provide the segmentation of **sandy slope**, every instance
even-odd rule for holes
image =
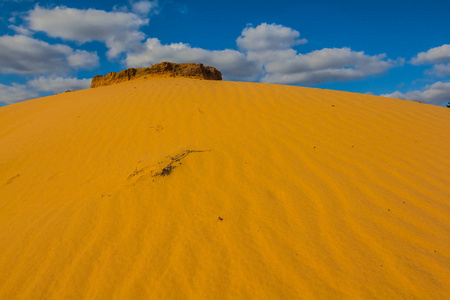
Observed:
[[[136,299],[143,298],[166,299],[287,299],[314,298],[445,299],[450,292],[450,109],[366,95],[325,90],[263,84],[207,81],[187,79],[135,80],[136,81],[33,100],[0,108],[0,299]],[[167,166],[175,167],[168,176],[161,176]]]

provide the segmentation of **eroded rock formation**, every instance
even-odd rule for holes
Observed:
[[[91,83],[91,88],[109,85],[131,80],[145,76],[154,77],[184,77],[209,80],[222,80],[222,75],[220,71],[215,68],[198,63],[187,63],[179,64],[167,62],[161,62],[150,67],[144,68],[131,68],[117,72],[119,73],[113,72],[109,73],[103,76],[99,75],[94,76]]]

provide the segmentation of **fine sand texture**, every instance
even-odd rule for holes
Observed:
[[[345,92],[267,84],[211,81],[181,78],[139,79],[114,85],[56,95],[0,107],[0,299],[448,299],[450,290],[450,109],[413,102]]]

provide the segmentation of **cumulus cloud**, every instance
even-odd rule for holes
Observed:
[[[371,56],[361,52],[353,51],[349,48],[326,48],[303,54],[298,52],[292,47],[307,41],[299,39],[301,33],[288,27],[280,25],[264,23],[255,27],[248,27],[244,29],[241,35],[237,40],[237,44],[241,50],[245,52],[248,59],[262,66],[264,70],[261,81],[271,83],[298,84],[316,84],[328,81],[346,81],[364,78],[369,75],[378,75],[383,73],[393,66],[403,62],[399,61],[386,60],[386,55],[382,54]]]
[[[58,6],[52,9],[43,8],[36,6],[25,18],[31,30],[45,32],[48,36],[83,43],[91,41],[97,41],[104,42],[109,49],[107,55],[111,58],[117,57],[120,53],[134,49],[140,46],[140,42],[145,38],[145,34],[139,30],[141,27],[148,24],[149,20],[134,13],[114,11],[108,12],[102,10],[90,9],[85,10]],[[147,1],[141,1],[136,3],[135,10],[142,12],[147,10],[151,10],[151,2]]]
[[[405,93],[402,93],[398,91],[394,92],[390,94],[385,94],[381,96],[401,99],[414,101],[418,101],[437,105],[441,105],[447,102],[450,94],[450,82],[443,82],[439,81],[433,84],[428,85],[421,91],[413,91]]]
[[[13,30],[18,34],[20,35],[31,36],[34,34],[33,32],[23,26],[10,25],[7,27]]]
[[[125,51],[126,57],[124,62],[129,67],[146,66],[164,61],[170,61],[178,63],[196,62],[217,67],[223,74],[225,79],[260,81],[272,83],[300,84],[304,83],[313,84],[329,81],[346,81],[360,79],[370,75],[379,75],[396,65],[401,64],[402,60],[394,61],[387,59],[385,54],[371,55],[345,48],[327,48],[303,54],[294,49],[295,46],[305,43],[306,39],[300,39],[300,33],[294,29],[280,25],[263,23],[255,27],[247,26],[236,40],[238,49],[210,50],[193,47],[185,43],[162,44],[158,38],[147,38],[144,43],[145,34],[139,30],[149,21],[143,16],[157,10],[158,2],[145,0],[137,1],[129,1],[133,13],[121,10],[109,12],[93,9],[81,10],[60,6],[48,9],[37,6],[25,16],[27,27],[10,27],[18,32],[28,34],[27,30],[42,31],[51,37],[74,41],[81,43],[92,41],[104,42],[109,49],[107,55],[112,59]],[[55,76],[73,68],[97,67],[99,59],[96,53],[73,49],[69,46],[57,44],[53,45],[22,35],[0,37],[0,72],[20,74],[49,74]],[[75,78],[49,77],[40,77],[29,82],[27,87],[35,90],[59,92],[69,89],[88,86],[88,79],[79,80]]]
[[[39,92],[44,92],[61,93],[71,89],[72,91],[89,88],[92,79],[80,79],[73,77],[47,77],[41,76],[27,82],[26,84],[21,84],[13,83],[10,85],[6,85],[0,84],[0,103],[10,104],[34,98],[41,96]]]
[[[414,65],[433,65],[431,69],[425,71],[424,74],[440,77],[445,77],[450,75],[450,44],[445,44],[441,46],[432,48],[427,51],[419,53],[408,62]],[[450,94],[450,82],[445,82],[439,81],[433,84],[425,86],[422,90],[417,90],[404,93],[397,91],[390,94],[381,95],[383,96],[407,100],[418,101],[432,104],[441,105],[447,101]]]
[[[60,77],[42,77],[42,76],[35,79],[28,81],[28,85],[38,91],[50,91],[56,93],[60,93],[69,90],[77,90],[86,89],[90,87],[91,81],[93,79],[80,79],[73,77],[66,78]]]
[[[444,77],[450,75],[450,44],[445,44],[438,47],[432,48],[427,51],[418,53],[416,56],[411,59],[410,63],[414,65],[432,64],[433,68],[425,71],[425,75],[431,75],[440,77]]]
[[[2,103],[11,104],[17,102],[34,98],[38,97],[38,94],[27,86],[13,83],[12,85],[6,85],[0,84],[0,102]]]
[[[426,64],[437,64],[446,63],[450,62],[450,44],[445,44],[443,45],[438,47],[432,48],[425,52],[421,52],[411,59],[411,63],[415,65]]]
[[[163,61],[169,61],[179,63],[183,63],[192,62],[215,66],[223,73],[224,77],[229,79],[246,78],[251,77],[258,73],[259,69],[256,64],[247,60],[245,54],[235,50],[221,50],[217,51],[194,48],[187,44],[181,43],[175,43],[164,45],[156,38],[149,38],[145,43],[144,48],[140,52],[134,53],[129,53],[125,61],[129,67],[142,66],[146,66]]]
[[[386,55],[382,54],[371,56],[362,52],[353,51],[349,48],[325,48],[305,54],[298,54],[294,51],[285,51],[281,53],[269,53],[262,60],[264,61],[266,74],[262,79],[263,82],[282,83],[302,83],[315,84],[330,81],[346,81],[364,78],[369,75],[378,75],[383,73],[395,65],[395,61],[385,60]]]
[[[89,52],[82,50],[74,50],[70,47],[65,45],[57,44],[52,45],[42,41],[21,35],[13,36],[0,36],[0,72],[8,74],[21,74],[23,75],[34,74],[65,73],[71,68],[85,68],[90,69],[98,65],[98,57],[96,53]]]
[[[432,70],[426,72],[426,74],[435,75],[439,77],[444,77],[450,75],[450,63],[446,64],[438,64],[433,66]]]
[[[381,74],[402,61],[395,62],[391,60],[386,60],[386,55],[382,54],[371,56],[364,53],[353,51],[349,48],[326,48],[303,54],[297,52],[293,47],[307,41],[299,38],[301,33],[291,28],[280,25],[264,23],[255,27],[248,27],[244,29],[241,35],[236,41],[238,46],[246,55],[247,59],[261,66],[264,71],[260,80],[269,83],[298,84],[315,84],[330,81],[346,81],[364,78],[369,75],[377,75]]]
[[[99,59],[96,53],[93,53],[82,50],[76,50],[71,53],[71,54],[67,56],[67,60],[70,67],[82,69],[82,68],[91,69],[94,67],[98,66],[99,62]]]
[[[129,67],[138,66],[144,66],[164,61],[171,61],[179,63],[188,62],[201,62],[208,65],[213,65],[222,71],[225,79],[260,80],[264,82],[294,84],[306,83],[313,84],[329,81],[345,81],[364,78],[369,75],[378,75],[384,73],[390,68],[403,62],[402,60],[394,61],[386,59],[386,55],[382,54],[371,56],[364,53],[353,51],[349,48],[327,48],[300,55],[293,47],[307,41],[300,38],[300,32],[281,25],[264,23],[254,27],[246,27],[236,41],[239,51],[226,49],[215,51],[192,47],[188,44],[182,43],[175,43],[163,45],[157,38],[148,38],[143,46],[139,51],[131,52],[127,54],[126,62]]]
[[[133,1],[131,2],[131,6],[132,12],[136,14],[145,16],[149,14],[151,12],[155,14],[159,14],[159,5],[158,0],[153,1],[143,0],[141,1]]]
[[[236,41],[239,48],[245,51],[259,51],[282,50],[288,49],[296,45],[302,44],[307,42],[306,39],[299,39],[300,35],[298,31],[292,29],[281,25],[263,23],[255,27],[248,27],[243,30],[240,37]]]

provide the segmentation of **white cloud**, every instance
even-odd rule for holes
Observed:
[[[417,65],[432,64],[433,68],[425,71],[425,75],[432,75],[440,77],[444,77],[450,75],[450,44],[445,44],[441,46],[432,48],[427,51],[418,53],[416,56],[411,59],[410,64]],[[437,82],[426,86],[421,90],[417,90],[404,93],[397,91],[390,94],[381,95],[383,96],[407,100],[418,101],[437,105],[441,105],[447,102],[450,96],[450,81],[443,82],[439,81]]]
[[[381,54],[373,56],[367,55],[363,52],[359,52],[353,51],[349,48],[325,48],[305,54],[298,54],[292,50],[274,53],[266,53],[265,57],[260,58],[265,66],[266,75],[262,79],[263,82],[279,83],[302,83],[315,84],[330,81],[346,81],[358,79],[362,79],[369,75],[378,75],[383,73],[395,65],[395,61],[385,60],[386,54]]]
[[[241,35],[237,40],[237,44],[241,50],[245,52],[247,59],[261,66],[264,70],[260,81],[270,83],[297,84],[315,84],[330,81],[346,81],[364,78],[369,75],[380,75],[396,64],[401,64],[402,60],[395,62],[391,60],[386,60],[386,55],[382,54],[371,56],[364,53],[353,51],[349,48],[326,48],[303,54],[297,52],[293,46],[307,42],[299,38],[301,33],[288,27],[280,25],[264,23],[255,27],[248,27],[243,30]]]
[[[325,49],[318,50],[305,54],[292,55],[287,61],[276,61],[267,67],[269,72],[278,72],[282,71],[288,73],[295,73],[299,72],[323,70],[330,69],[334,69],[353,66],[357,69],[364,70],[365,74],[370,71],[364,69],[372,69],[372,73],[379,73],[385,71],[389,64],[387,62],[381,61],[387,56],[384,54],[373,56],[365,55],[363,51],[359,52],[353,51],[349,48],[323,48]]]
[[[44,74],[55,73],[57,74],[66,72],[71,68],[85,68],[89,69],[98,66],[98,57],[96,53],[89,52],[82,50],[74,50],[68,46],[59,44],[51,45],[43,41],[20,35],[13,36],[0,36],[0,72],[8,74],[20,74],[24,75],[31,74]]]
[[[10,25],[7,27],[13,30],[18,34],[20,35],[31,36],[33,35],[33,32],[26,28],[22,26]]]
[[[52,9],[48,9],[37,6],[26,17],[30,29],[36,31],[44,31],[50,36],[80,42],[98,41],[104,42],[109,49],[108,54],[110,58],[118,56],[121,52],[126,52],[125,62],[129,67],[146,66],[163,61],[170,61],[178,63],[191,62],[198,62],[218,68],[223,74],[225,79],[256,80],[272,83],[298,84],[305,83],[314,84],[329,81],[346,81],[364,78],[369,75],[380,75],[395,65],[401,63],[386,59],[386,54],[381,54],[372,56],[346,48],[327,48],[304,54],[299,53],[292,47],[306,42],[296,30],[280,25],[263,23],[255,27],[246,27],[236,41],[239,51],[230,49],[220,50],[210,50],[193,47],[184,43],[163,44],[156,38],[148,38],[144,43],[140,42],[146,37],[139,29],[148,23],[148,19],[139,16],[157,9],[158,1],[129,1],[134,13],[114,11],[110,12],[92,9],[82,10],[59,6]],[[52,45],[26,37],[20,36],[23,45],[16,51],[9,49],[2,51],[0,37],[0,72],[24,74],[46,74],[73,67],[80,68],[98,65],[98,58],[96,54],[80,50],[75,50],[65,45]],[[45,51],[38,50],[45,47]]]
[[[188,44],[180,43],[175,43],[164,45],[156,38],[148,38],[140,51],[131,52],[127,54],[126,62],[129,67],[140,66],[145,66],[163,61],[171,61],[179,63],[190,62],[199,62],[217,67],[224,75],[225,79],[255,80],[259,79],[263,82],[293,84],[307,83],[314,84],[329,81],[346,81],[364,78],[369,75],[380,75],[395,65],[403,63],[401,59],[397,61],[387,60],[385,54],[371,56],[364,53],[353,51],[349,48],[327,48],[304,54],[300,54],[291,47],[306,42],[300,39],[300,32],[281,25],[263,23],[255,27],[246,27],[236,41],[240,51],[232,50],[225,50],[215,51],[192,47]]]
[[[418,101],[437,105],[441,105],[448,102],[450,93],[450,82],[443,82],[439,81],[431,85],[427,85],[422,91],[413,91],[405,93],[402,93],[398,91],[390,94],[385,94],[381,96],[401,99],[414,101]]]
[[[0,84],[0,102],[8,104],[11,104],[17,102],[34,98],[35,98],[39,95],[36,92],[30,89],[26,86],[13,83],[11,86]]]
[[[99,58],[96,53],[93,53],[82,50],[76,50],[66,57],[70,67],[82,69],[82,68],[91,69],[99,64]]]
[[[438,64],[434,65],[432,69],[425,72],[425,74],[438,76],[439,77],[444,77],[450,75],[450,63],[446,64]]]
[[[258,51],[281,50],[289,49],[293,46],[306,43],[306,39],[297,39],[301,36],[299,32],[290,28],[280,25],[263,23],[255,27],[248,27],[243,30],[240,37],[236,41],[239,48],[245,51]]]
[[[432,48],[425,52],[421,52],[411,59],[411,63],[415,65],[426,64],[437,64],[446,63],[450,62],[450,44],[445,44],[443,45],[438,47]]]
[[[141,27],[148,24],[148,19],[139,16],[133,13],[113,11],[114,12],[107,12],[102,10],[90,9],[85,10],[70,8],[59,6],[52,9],[43,8],[36,6],[25,18],[31,30],[45,32],[48,36],[83,43],[91,41],[97,41],[104,42],[109,49],[107,55],[111,58],[117,57],[120,53],[134,49],[139,46],[141,41],[145,38],[145,34],[139,30]],[[141,4],[135,8],[143,11],[147,9]]]
[[[68,78],[58,77],[49,77],[41,77],[31,80],[27,84],[33,88],[38,91],[51,91],[55,93],[60,93],[69,90],[76,90],[85,89],[89,88],[91,83],[92,79],[79,79],[72,77]]]
[[[164,45],[156,38],[149,38],[145,43],[145,48],[141,51],[137,53],[129,53],[125,61],[129,67],[142,66],[146,66],[163,61],[168,61],[178,63],[188,63],[186,62],[203,63],[218,68],[227,79],[239,79],[251,77],[259,73],[259,68],[253,63],[247,60],[245,54],[238,51],[226,49],[226,50],[215,51],[198,48],[194,48],[187,44],[181,43],[175,43]]]
[[[39,97],[39,92],[44,92],[61,93],[70,90],[72,91],[89,88],[92,79],[80,79],[72,77],[65,78],[63,77],[45,77],[41,76],[39,77],[28,81],[26,85],[22,84],[13,83],[10,85],[6,85],[0,84],[0,103],[10,104]]]
[[[159,14],[159,9],[158,11],[159,5],[158,0],[153,1],[143,0],[141,1],[132,1],[131,3],[131,7],[132,11],[136,14],[145,16],[149,14],[151,12],[155,14]]]

